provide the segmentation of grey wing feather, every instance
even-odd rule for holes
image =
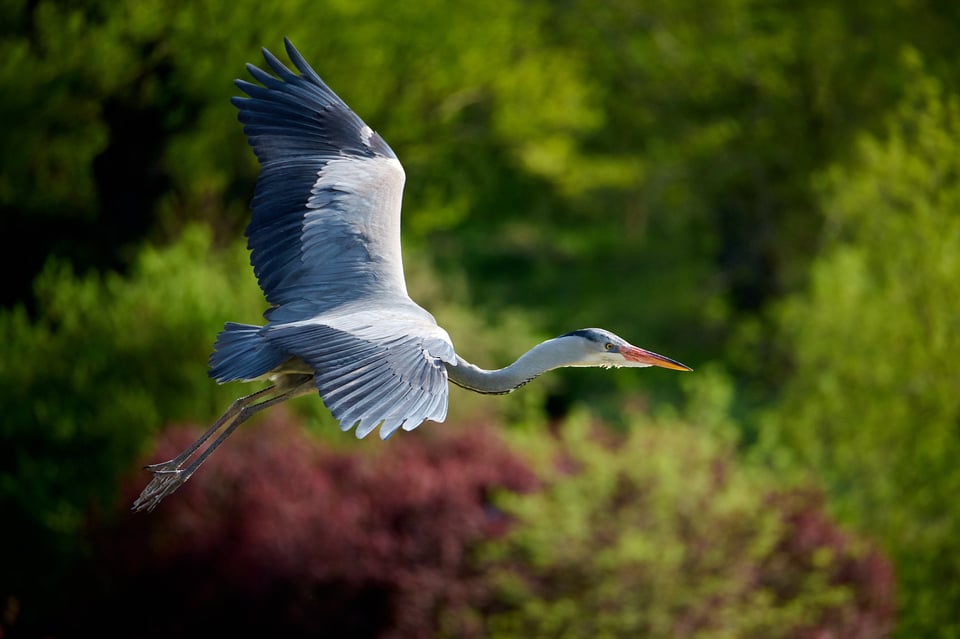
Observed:
[[[261,168],[252,205],[253,213],[246,232],[255,274],[272,308],[265,314],[269,321],[264,329],[242,326],[225,330],[210,366],[219,380],[246,378],[290,357],[300,359],[313,369],[315,382],[323,400],[345,431],[355,426],[357,437],[364,437],[379,426],[384,439],[401,427],[410,430],[426,420],[443,421],[447,410],[448,381],[446,365],[457,362],[450,339],[429,314],[409,300],[404,282],[400,246],[400,210],[405,173],[392,150],[315,73],[288,40],[285,49],[299,76],[266,50],[262,53],[271,73],[248,64],[249,73],[259,84],[238,80],[236,84],[247,96],[232,99]],[[264,354],[273,357],[264,364]]]
[[[442,329],[427,325],[427,331],[410,331],[403,321],[395,324],[359,325],[347,330],[323,324],[281,324],[267,330],[271,342],[303,360],[315,370],[315,383],[324,402],[344,431],[356,426],[356,436],[362,438],[380,426],[380,436],[385,439],[401,427],[409,431],[426,420],[442,422],[447,413],[448,379],[444,362],[454,363],[456,359],[452,346]]]
[[[267,318],[283,320],[299,319],[363,297],[387,294],[406,295],[400,251],[400,210],[405,173],[392,150],[320,78],[287,39],[286,51],[300,75],[295,74],[268,51],[262,51],[268,66],[278,77],[249,64],[248,70],[259,85],[239,80],[235,84],[250,97],[232,98],[261,167],[252,204],[253,213],[246,232],[255,274],[268,301],[274,306]]]

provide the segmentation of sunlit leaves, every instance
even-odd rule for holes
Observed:
[[[904,636],[934,624],[942,631],[957,631],[956,617],[946,612],[960,605],[960,588],[930,577],[944,570],[956,573],[960,522],[956,509],[946,507],[959,486],[957,425],[960,418],[960,380],[955,363],[960,359],[960,321],[955,302],[960,296],[960,101],[912,61],[916,75],[906,99],[894,114],[884,135],[864,137],[852,165],[833,169],[822,183],[829,226],[826,251],[815,263],[809,292],[791,299],[783,308],[780,339],[796,364],[796,373],[788,382],[783,404],[773,410],[767,433],[830,484],[840,513],[883,541],[897,559],[904,590],[902,608]]]

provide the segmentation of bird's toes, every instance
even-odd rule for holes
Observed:
[[[167,479],[181,475],[183,472],[183,470],[178,468],[146,468],[158,478],[163,478]]]
[[[168,461],[144,466],[144,469],[156,474],[160,472],[168,472],[176,470],[178,467],[172,459]]]
[[[174,492],[193,474],[179,468],[151,468],[154,477],[133,504],[132,510],[137,511],[147,510],[151,511],[166,497]]]

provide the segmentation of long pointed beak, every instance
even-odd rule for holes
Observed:
[[[621,346],[619,349],[620,354],[627,360],[631,362],[636,362],[642,365],[653,366],[682,371],[692,371],[693,369],[672,359],[663,356],[644,349],[632,346]]]

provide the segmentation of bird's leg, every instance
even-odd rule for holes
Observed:
[[[275,387],[271,385],[249,395],[237,398],[225,412],[215,421],[213,425],[188,447],[171,460],[143,467],[155,474],[168,473],[178,470],[183,463],[192,456],[199,447],[231,420],[246,406],[257,399],[274,391]]]
[[[155,476],[133,504],[132,510],[137,511],[145,510],[152,511],[160,501],[183,485],[218,446],[242,423],[255,413],[291,398],[311,391],[313,386],[312,377],[292,387],[280,388],[271,386],[236,400],[214,424],[190,446],[174,458],[166,462],[145,467]],[[205,442],[221,428],[225,429],[197,458],[184,467],[184,463],[192,457],[200,447]],[[275,396],[256,403],[252,403],[272,392],[278,392]]]

